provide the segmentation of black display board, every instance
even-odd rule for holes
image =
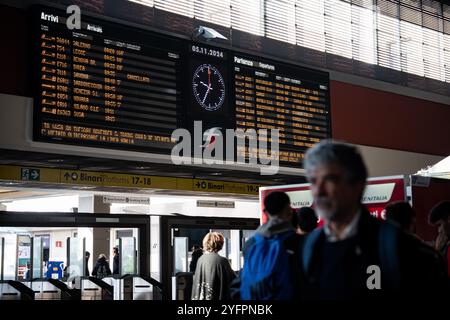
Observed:
[[[280,163],[290,166],[301,163],[306,149],[321,140],[331,136],[329,105],[329,81],[328,74],[256,57],[237,54],[233,55],[234,107],[236,118],[236,127],[244,130],[253,129],[257,131],[261,129],[279,129],[279,157]],[[238,150],[238,152],[253,153],[257,150],[249,150]]]
[[[194,134],[193,121],[202,121],[202,130],[219,129],[225,137],[225,129],[257,130],[264,129],[280,129],[280,163],[284,166],[300,167],[306,149],[320,140],[331,136],[329,90],[329,74],[206,44],[186,40],[83,15],[81,29],[69,30],[66,25],[67,13],[52,8],[38,7],[33,10],[33,32],[35,79],[34,140],[149,152],[169,155],[176,142],[169,137],[176,128],[185,128]],[[249,155],[257,155],[257,150],[246,148],[235,151]]]
[[[69,30],[66,25],[66,13],[46,8],[35,11],[35,37],[38,76],[37,81],[34,136],[36,140],[68,142],[111,147],[141,148],[154,152],[168,153],[174,144],[170,138],[172,131],[179,127],[182,109],[181,104],[181,54],[183,43],[174,39],[169,39],[144,31],[102,21],[83,15],[81,29]]]

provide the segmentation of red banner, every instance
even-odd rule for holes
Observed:
[[[372,215],[378,218],[384,218],[384,208],[388,203],[396,201],[406,201],[405,180],[405,176],[391,176],[387,177],[380,177],[368,179],[366,188],[363,196],[362,203],[365,205]],[[270,193],[274,191],[282,191],[287,193],[291,200],[291,207],[295,209],[307,206],[313,206],[313,198],[309,188],[311,184],[307,183],[306,184],[286,185],[280,186],[264,187],[260,188],[261,223],[265,223],[267,220],[267,216],[264,212],[264,198]]]

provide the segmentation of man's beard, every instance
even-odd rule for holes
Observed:
[[[319,217],[324,220],[327,221],[333,220],[336,216],[337,210],[336,206],[333,200],[329,198],[325,197],[320,197],[315,199],[315,209]]]

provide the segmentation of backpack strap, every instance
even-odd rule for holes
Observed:
[[[292,251],[295,255],[298,251],[298,247],[300,238],[299,237],[295,232],[291,232],[293,233],[288,233],[284,241],[285,248],[290,251]]]
[[[255,234],[247,240],[244,244],[242,249],[243,253],[244,261],[244,263],[249,249],[249,248],[253,246],[256,241],[255,237],[260,237],[260,235],[259,234]]]
[[[302,257],[303,269],[304,274],[308,274],[312,261],[314,250],[315,247],[322,234],[322,228],[318,228],[320,229],[316,229],[309,234],[306,238],[304,242],[302,253]]]
[[[301,237],[294,232],[285,239],[284,243],[286,251],[289,253],[289,263],[292,282],[293,280],[294,286],[293,299],[297,299],[300,294],[300,272],[299,274],[300,268],[300,256],[299,258]]]
[[[399,250],[399,232],[398,228],[391,224],[386,222],[381,223],[378,234],[378,242],[379,256],[381,267],[382,272],[383,270],[383,276],[387,277],[387,281],[390,285],[390,289],[398,289],[400,285]]]
[[[242,278],[243,268],[241,268],[239,272],[238,276],[233,279],[230,284],[230,296],[232,300],[241,300],[241,290]],[[248,257],[247,257],[249,249],[256,243],[256,241],[255,237],[256,237],[260,236],[258,234],[254,234],[245,242],[242,249],[244,260],[244,267]]]

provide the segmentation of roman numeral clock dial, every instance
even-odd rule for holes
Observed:
[[[192,81],[193,91],[196,100],[202,108],[208,111],[215,111],[221,108],[225,99],[225,85],[223,77],[217,68],[210,64],[203,64],[198,67],[194,73]]]

